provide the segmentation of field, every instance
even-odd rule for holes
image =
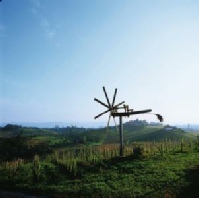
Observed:
[[[7,152],[5,155],[1,155],[0,173],[0,189],[2,190],[23,192],[32,195],[55,197],[196,197],[199,186],[199,143],[195,137],[180,130],[173,131],[173,137],[169,132],[165,138],[164,131],[160,128],[155,128],[147,127],[141,128],[137,128],[125,129],[125,140],[124,157],[119,157],[119,145],[117,141],[118,134],[113,129],[108,132],[104,129],[94,130],[88,130],[68,129],[62,133],[50,130],[41,131],[41,135],[35,134],[31,136],[25,135],[26,129],[23,130],[24,135],[12,136],[9,130],[10,138],[1,138],[1,150],[3,151],[6,145],[10,145],[12,152],[6,146]],[[17,129],[20,133],[22,129]],[[143,139],[140,138],[142,133]],[[147,136],[150,138],[146,141]],[[76,131],[77,135],[73,132]]]

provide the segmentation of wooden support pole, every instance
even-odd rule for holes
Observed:
[[[124,150],[123,141],[123,129],[122,116],[119,116],[119,126],[120,140],[120,157],[123,157],[124,155],[123,148]]]

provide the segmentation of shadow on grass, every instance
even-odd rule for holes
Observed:
[[[199,197],[199,165],[187,171],[185,178],[188,183],[188,185],[182,189],[177,197],[179,198],[183,197],[184,198],[195,198]]]

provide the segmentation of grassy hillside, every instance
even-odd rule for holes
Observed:
[[[163,127],[139,126],[141,127],[135,126],[127,126],[127,128],[124,124],[124,141],[125,143],[129,142],[140,141],[154,141],[171,140],[181,141],[182,139],[185,140],[192,140],[196,139],[196,135],[189,133],[182,131],[184,130],[179,129],[168,131],[164,130]],[[107,136],[105,140],[104,139],[104,143],[114,143],[119,142],[119,132],[118,132],[113,128],[107,132]]]
[[[5,138],[0,138],[0,190],[8,190],[19,191],[37,195],[42,195],[54,197],[116,197],[177,197],[189,192],[189,188],[193,194],[197,192],[198,187],[198,182],[199,142],[193,141],[181,141],[182,139],[187,140],[194,139],[195,136],[178,129],[171,131],[166,131],[161,127],[154,127],[146,126],[140,127],[124,125],[124,157],[119,157],[119,133],[112,126],[108,132],[106,128],[98,129],[63,128],[59,132],[54,129],[48,129],[26,128],[18,126],[7,126],[7,128],[1,129],[1,133]],[[160,141],[166,139],[171,141]]]
[[[47,129],[43,129],[27,127],[22,127],[18,129],[10,129],[6,130],[0,129],[0,138],[8,138],[16,136],[20,134],[24,136],[49,136],[57,134],[57,132]]]
[[[158,143],[142,143],[140,148],[146,148],[141,152],[135,153],[133,148],[138,148],[136,145],[126,148],[125,157],[117,157],[118,153],[117,146],[112,145],[89,148],[80,148],[72,150],[57,152],[48,155],[44,158],[37,155],[31,160],[18,159],[13,161],[5,161],[0,164],[0,190],[11,190],[23,192],[34,195],[41,195],[53,197],[143,197],[167,197],[171,198],[180,197],[193,197],[197,194],[199,186],[198,177],[199,156],[198,147],[195,143],[191,146],[184,144],[185,150],[182,151],[180,147],[173,144],[169,150],[162,150]]]
[[[39,142],[39,143],[43,142],[47,143],[55,148],[62,148],[78,144],[85,145],[119,143],[119,133],[115,127],[110,127],[108,132],[106,128],[96,129],[87,129],[70,127],[64,128],[58,130],[52,129],[41,129],[37,128],[17,127],[19,128],[13,127],[15,128],[10,128],[5,130],[1,129],[0,132],[0,138],[5,138],[14,137],[20,134],[24,137],[28,137],[32,139],[29,142],[33,144]],[[164,130],[162,126],[136,126],[125,124],[123,125],[124,131],[124,143],[128,143],[138,141],[151,141],[174,140],[178,141],[185,140],[192,140],[196,139],[197,133],[191,133],[185,132],[180,129],[169,131]]]

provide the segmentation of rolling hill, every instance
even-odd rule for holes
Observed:
[[[145,141],[159,141],[167,139],[168,140],[174,140],[179,141],[183,139],[184,140],[192,140],[196,139],[196,135],[189,133],[182,131],[184,130],[178,129],[168,131],[166,130],[161,126],[157,127],[147,126],[128,126],[124,124],[124,134],[123,132],[124,138],[124,142]],[[104,143],[114,143],[119,142],[119,132],[118,132],[113,128],[111,128],[111,130],[107,132],[107,136],[105,140],[104,139]]]
[[[69,138],[69,140],[75,143],[81,143],[83,140],[87,142],[94,142],[102,144],[119,143],[119,133],[115,127],[109,127],[109,131],[105,128],[94,129],[74,128],[60,128],[59,130],[53,129],[44,129],[24,127],[20,126],[15,128],[7,129],[0,129],[0,138],[7,138],[19,135],[33,137],[45,137],[45,139],[59,139],[62,137]],[[181,129],[177,129],[167,131],[161,126],[152,126],[148,125],[144,126],[136,126],[125,123],[123,126],[124,132],[123,131],[124,137],[124,143],[139,141],[161,141],[166,139],[169,140],[174,140],[178,141],[182,140],[192,140],[196,139],[197,135],[192,133],[186,132]]]

